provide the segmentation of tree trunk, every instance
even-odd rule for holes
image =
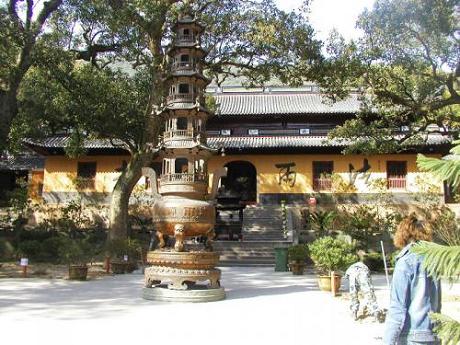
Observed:
[[[150,155],[145,153],[135,153],[132,157],[129,163],[118,179],[113,191],[112,194],[110,209],[110,227],[108,235],[108,240],[125,239],[128,234],[128,209],[130,196],[134,187],[141,176],[142,167],[149,163]]]
[[[15,91],[6,91],[0,90],[0,153],[6,148],[11,125],[13,118],[17,115],[18,109],[17,104],[16,95]]]

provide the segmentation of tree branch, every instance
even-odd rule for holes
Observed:
[[[110,45],[106,45],[96,44],[88,46],[86,50],[71,50],[77,54],[77,59],[79,59],[91,62],[94,65],[98,54],[103,53],[112,52],[116,52],[120,50],[121,46],[115,43]]]
[[[33,0],[27,0],[27,5],[26,20],[25,27],[26,31],[28,31],[30,30],[33,13]]]

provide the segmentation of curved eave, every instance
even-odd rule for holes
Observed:
[[[212,80],[206,77],[201,73],[194,71],[190,71],[190,73],[183,73],[173,72],[166,77],[164,81],[168,81],[175,78],[193,78],[202,80],[204,83],[204,85],[208,85],[211,81]]]
[[[201,24],[194,19],[178,19],[171,28],[172,31],[174,31],[180,27],[194,27],[196,30],[197,28],[197,32],[201,33],[205,30],[205,26]]]
[[[198,113],[199,112],[203,112],[210,115],[214,114],[205,107],[196,103],[182,103],[178,102],[176,103],[172,103],[165,106],[165,111],[169,112],[170,111],[183,110],[187,110],[189,111],[194,110]],[[163,111],[160,115],[161,115],[165,114],[164,113]]]

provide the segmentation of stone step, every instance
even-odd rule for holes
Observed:
[[[243,241],[282,241],[286,239],[282,233],[269,232],[263,233],[259,233],[243,232]]]

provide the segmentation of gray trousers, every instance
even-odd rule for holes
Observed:
[[[361,291],[364,296],[364,300],[362,304],[364,309],[366,309],[369,314],[373,315],[379,311],[379,306],[378,306],[373,286],[369,275],[359,274],[353,277],[350,277],[349,284],[349,290],[351,299],[350,310],[353,312],[358,312],[360,305],[358,294]]]

